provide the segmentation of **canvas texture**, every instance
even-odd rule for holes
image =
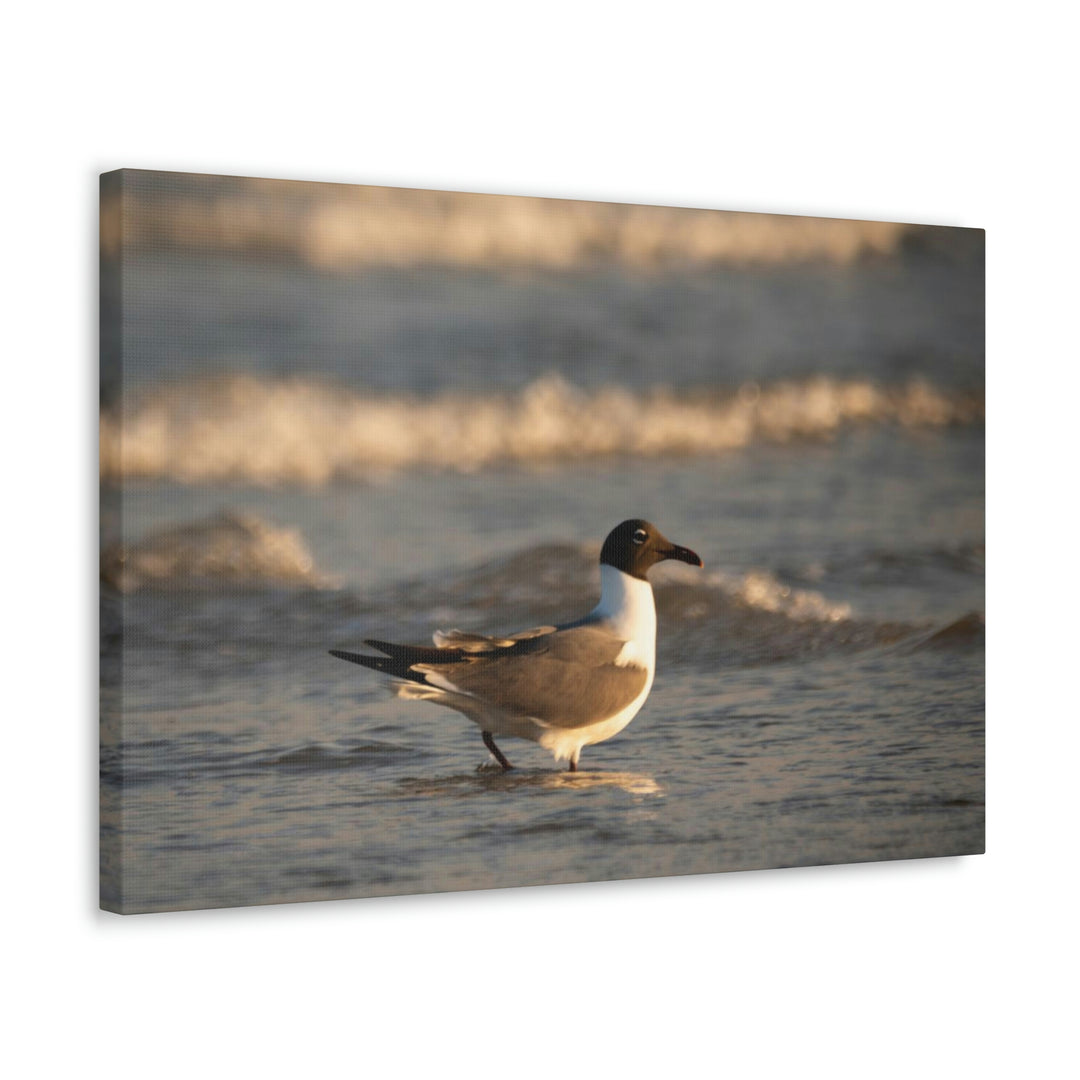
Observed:
[[[984,232],[973,229],[121,169],[101,176],[100,497],[100,839],[102,908],[123,914],[974,854],[984,851]]]

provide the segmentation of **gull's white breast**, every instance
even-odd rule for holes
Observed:
[[[601,564],[601,600],[588,619],[601,623],[625,643],[614,661],[618,666],[634,666],[644,668],[647,676],[644,687],[633,701],[613,715],[586,727],[563,730],[549,729],[538,740],[540,744],[554,753],[557,759],[576,759],[582,747],[608,740],[625,728],[641,709],[650,694],[655,674],[656,614],[655,601],[651,585],[646,581],[630,576],[607,564]]]

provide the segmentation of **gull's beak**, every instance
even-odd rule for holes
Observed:
[[[684,562],[692,566],[703,567],[703,562],[697,554],[688,548],[677,545],[672,545],[670,549],[663,552],[662,558],[666,560],[674,560]]]

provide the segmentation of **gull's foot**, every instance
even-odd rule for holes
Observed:
[[[497,746],[490,732],[484,731],[482,734],[485,745],[505,771],[513,770],[513,766]]]

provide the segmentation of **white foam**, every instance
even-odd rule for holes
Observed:
[[[892,423],[912,428],[976,422],[983,418],[983,403],[971,394],[950,394],[921,381],[885,388],[865,380],[814,379],[743,386],[738,393],[685,396],[660,388],[638,394],[616,385],[585,392],[554,375],[536,380],[517,394],[478,396],[451,394],[425,399],[401,396],[371,396],[304,380],[273,381],[241,376],[160,390],[141,398],[122,416],[103,412],[99,431],[102,479],[165,478],[193,483],[234,479],[263,484],[290,483],[318,485],[337,479],[368,479],[389,471],[415,467],[468,472],[499,464],[526,465],[614,456],[719,455],[760,441],[782,443],[803,439],[829,439],[851,425]]]
[[[852,609],[849,604],[831,602],[819,592],[786,586],[772,574],[764,570],[752,570],[742,574],[727,574],[718,571],[710,575],[709,582],[748,606],[757,610],[780,614],[798,622],[838,622],[852,618]]]
[[[147,585],[187,588],[196,583],[228,583],[245,587],[273,584],[288,584],[320,587],[329,583],[318,573],[303,538],[297,530],[270,525],[253,515],[224,512],[214,517],[165,529],[134,544],[113,544],[101,553],[102,578],[122,591],[128,592]]]

